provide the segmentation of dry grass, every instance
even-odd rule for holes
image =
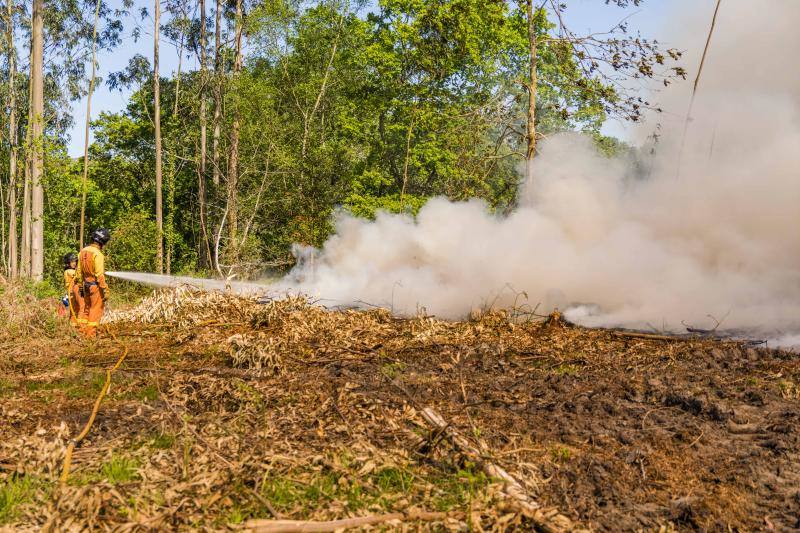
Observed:
[[[59,326],[62,322],[57,314],[59,303],[57,297],[42,298],[35,286],[17,283],[0,282],[0,338],[0,342],[14,342],[21,339],[26,339],[44,337],[52,338],[69,333]]]
[[[788,528],[799,504],[792,499],[800,473],[791,458],[800,451],[797,397],[785,385],[800,382],[796,360],[786,354],[697,339],[670,342],[629,338],[552,323],[513,324],[500,312],[462,322],[444,322],[431,317],[397,318],[382,310],[329,312],[296,298],[262,305],[252,299],[183,290],[158,292],[138,306],[110,316],[109,325],[131,351],[87,441],[77,450],[70,484],[60,489],[55,483],[65,443],[82,425],[90,407],[93,379],[115,359],[121,347],[107,337],[92,345],[75,340],[42,341],[50,350],[19,351],[29,364],[9,371],[0,406],[0,486],[8,493],[5,515],[0,495],[0,528],[185,529],[235,529],[255,518],[329,520],[391,512],[443,511],[438,521],[414,523],[422,529],[487,530],[531,529],[532,522],[474,460],[424,422],[421,408],[434,407],[486,459],[504,467],[545,509],[557,509],[582,526],[598,529],[756,529],[769,522]],[[731,423],[758,428],[747,439],[730,431]]]

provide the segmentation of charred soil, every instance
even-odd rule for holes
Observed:
[[[373,527],[396,529],[403,524],[424,529],[531,530],[535,524],[504,491],[504,483],[486,474],[484,463],[502,466],[549,515],[557,511],[578,528],[598,530],[800,530],[800,370],[797,354],[700,339],[663,340],[628,337],[551,322],[511,323],[504,314],[488,314],[466,322],[446,322],[427,317],[396,318],[383,311],[327,311],[295,299],[260,305],[248,299],[180,290],[155,294],[138,307],[112,316],[105,336],[93,344],[74,337],[66,324],[22,343],[2,336],[0,355],[0,529],[82,528],[225,529],[259,525],[257,519],[330,520],[393,513],[404,515]],[[66,443],[82,430],[106,373],[124,347],[130,350],[87,438],[77,449],[68,483],[58,485]],[[449,423],[448,432],[434,430],[420,415],[424,408],[433,408]],[[468,454],[446,437],[453,429],[481,455]]]

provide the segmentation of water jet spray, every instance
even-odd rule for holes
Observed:
[[[164,275],[143,272],[109,271],[105,274],[114,278],[133,282],[153,287],[164,288],[173,288],[183,285],[191,286],[203,291],[226,291],[238,294],[257,295],[262,295],[268,292],[270,287],[268,283],[248,282],[184,276]]]

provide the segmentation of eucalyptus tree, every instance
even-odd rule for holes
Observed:
[[[533,160],[538,136],[536,115],[540,69],[537,65],[542,53],[556,54],[559,67],[558,72],[562,86],[585,102],[592,102],[603,112],[603,118],[610,116],[624,120],[639,121],[646,110],[660,110],[657,106],[641,96],[640,92],[630,84],[630,80],[655,79],[667,85],[677,78],[685,78],[686,72],[678,63],[682,53],[676,49],[662,49],[656,40],[647,39],[632,31],[626,18],[605,31],[585,34],[576,31],[569,25],[565,15],[570,3],[563,0],[546,0],[537,7],[535,0],[519,0],[518,5],[527,22],[528,52],[528,78],[523,82],[528,94],[526,125],[524,136],[527,180],[533,179]],[[555,115],[567,117],[578,113],[568,97],[550,101]],[[606,0],[606,4],[622,7],[642,4],[644,0]]]

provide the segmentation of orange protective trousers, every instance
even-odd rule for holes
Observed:
[[[73,283],[70,288],[70,291],[68,295],[69,299],[69,306],[70,322],[72,326],[78,327],[78,320],[83,304],[78,285]]]
[[[84,287],[84,295],[78,320],[80,330],[86,336],[92,338],[97,337],[97,329],[103,314],[104,306],[104,302],[102,298],[100,288],[95,284],[86,284]]]

